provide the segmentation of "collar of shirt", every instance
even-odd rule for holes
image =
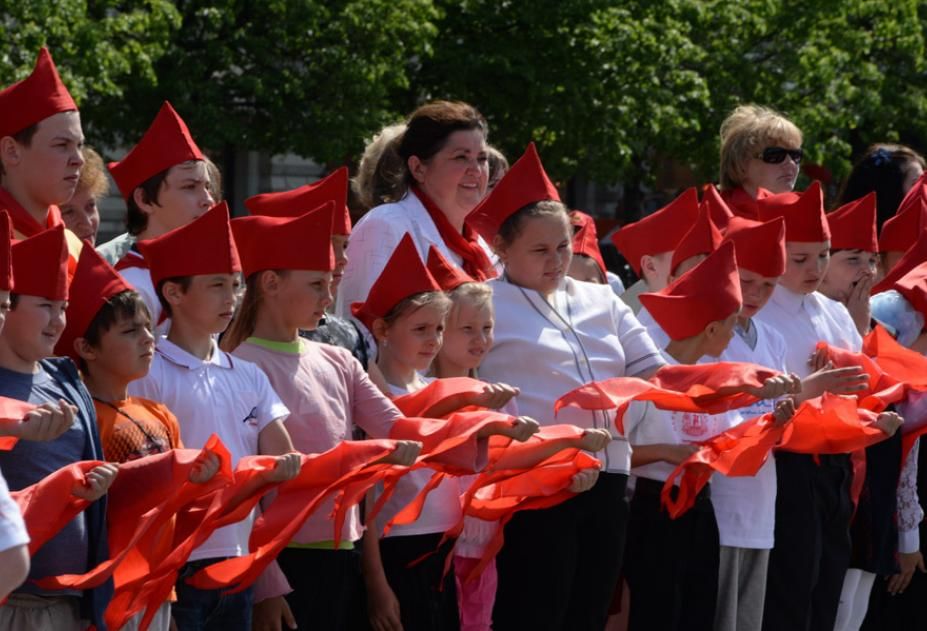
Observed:
[[[798,294],[778,284],[775,288],[770,300],[787,313],[792,314],[798,314],[806,304],[810,307],[814,300],[814,294]]]
[[[204,360],[192,355],[163,336],[157,341],[156,351],[165,359],[176,365],[192,370],[212,365],[217,367],[229,369],[233,367],[232,362],[228,354],[219,349],[215,339],[211,339],[211,349],[209,358]]]

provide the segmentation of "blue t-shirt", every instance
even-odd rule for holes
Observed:
[[[53,358],[39,362],[39,371],[33,375],[0,368],[0,395],[37,404],[49,402],[56,404],[62,399],[76,406],[78,410],[71,428],[53,441],[18,441],[12,450],[0,452],[0,469],[11,490],[19,490],[35,483],[64,466],[83,460],[103,460],[92,399],[80,379],[75,367],[69,359]],[[32,556],[29,580],[62,574],[84,573],[106,557],[105,499],[94,503],[70,522]],[[44,592],[28,580],[15,591],[34,594],[92,596],[78,591],[64,591]],[[101,602],[91,602],[82,607],[82,616],[92,619]]]

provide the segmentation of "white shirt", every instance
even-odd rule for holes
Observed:
[[[462,258],[450,250],[443,240],[433,220],[418,198],[410,192],[398,202],[385,204],[375,207],[362,217],[352,231],[346,253],[348,261],[338,292],[336,312],[343,317],[349,317],[352,303],[365,301],[370,289],[382,272],[398,244],[406,233],[410,234],[423,261],[427,261],[429,246],[434,245],[448,261],[458,266],[462,266]],[[481,238],[480,242],[491,262],[495,258],[487,244]]]
[[[777,482],[774,456],[772,452],[755,476],[729,477],[716,473],[712,478],[712,501],[718,525],[721,546],[757,549],[771,549],[774,543],[775,509]],[[748,362],[783,372],[785,368],[786,343],[782,335],[765,324],[754,319],[750,325],[756,329],[756,346],[752,349],[737,332],[720,358],[721,361]],[[743,419],[747,420],[772,412],[775,406],[775,400],[763,399],[739,410]]]
[[[564,408],[554,417],[554,402],[563,395],[589,382],[617,377],[642,375],[665,364],[663,358],[628,306],[607,286],[565,278],[548,303],[538,292],[522,288],[501,278],[491,281],[495,311],[494,345],[480,366],[480,378],[489,382],[504,382],[519,388],[518,406],[520,414],[532,417],[543,425],[569,423],[584,428],[602,427],[610,429],[615,438],[604,452],[595,455],[603,460],[605,471],[627,473],[630,469],[630,450],[625,438],[618,435],[614,422],[614,410],[588,411],[573,407]]]
[[[131,285],[139,294],[148,308],[151,319],[151,323],[156,336],[166,335],[170,327],[170,319],[168,318],[161,323],[162,307],[152,280],[150,272],[147,268],[131,267],[118,271],[124,280]],[[130,251],[128,256],[139,256],[136,252]]]
[[[668,335],[656,321],[646,308],[642,306],[635,316],[643,327],[644,326],[651,338],[659,349],[665,349],[670,340]]]
[[[160,338],[148,376],[129,384],[129,394],[164,403],[176,416],[181,430],[181,439],[187,448],[202,448],[213,433],[217,434],[232,456],[232,467],[236,466],[240,458],[259,454],[258,436],[270,422],[288,417],[289,411],[276,394],[265,374],[254,364],[221,351],[213,340],[210,358],[204,361],[192,355],[165,338]],[[218,557],[242,556],[248,553],[248,541],[254,517],[253,511],[249,518],[218,530],[191,555],[190,560]]]
[[[764,323],[787,338],[786,353],[786,369],[802,378],[812,373],[808,362],[819,340],[834,346],[855,352],[861,351],[862,340],[852,319],[844,305],[828,298],[818,292],[804,295],[792,292],[781,285],[777,285],[769,301],[753,320]]]
[[[11,498],[6,481],[0,473],[0,552],[19,546],[28,544],[30,540],[19,508],[15,501]]]

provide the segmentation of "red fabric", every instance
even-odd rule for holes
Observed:
[[[741,285],[736,262],[734,243],[727,242],[702,261],[659,292],[639,294],[640,302],[672,340],[682,340],[701,334],[710,323],[724,320],[739,311],[742,305]]]
[[[69,255],[63,223],[16,243],[11,246],[12,265],[16,280],[16,293],[20,295],[38,296],[52,300],[68,300],[68,265]]]
[[[927,357],[900,344],[881,326],[876,326],[863,340],[863,353],[874,359],[879,367],[896,380],[905,382],[915,389],[927,389]]]
[[[720,191],[721,199],[726,202],[734,215],[751,220],[760,220],[757,199],[762,199],[773,194],[767,190],[762,188],[758,188],[757,193],[757,198],[752,197],[742,188],[738,187],[734,189]]]
[[[25,416],[29,412],[35,409],[37,406],[26,402],[15,399],[0,396],[0,426],[7,424],[18,424]],[[0,436],[0,450],[10,450],[15,446],[19,439],[13,436]]]
[[[450,222],[444,213],[431,198],[426,195],[420,188],[414,186],[411,191],[420,201],[433,221],[443,241],[451,251],[461,257],[463,270],[470,276],[476,280],[483,281],[488,280],[496,276],[492,263],[478,240],[478,234],[471,223],[470,216],[465,220],[462,231],[458,231]]]
[[[927,262],[927,231],[921,231],[915,242],[895,265],[871,290],[871,295],[875,295],[893,288],[894,284],[900,279],[922,264]]]
[[[617,430],[624,435],[623,417],[629,403],[634,400],[651,401],[659,409],[716,414],[749,405],[757,401],[756,397],[745,392],[746,387],[760,388],[766,380],[780,373],[754,364],[735,362],[716,362],[708,364],[664,366],[648,381],[632,377],[623,377],[591,382],[565,394],[554,403],[555,415],[561,408],[572,405],[588,410],[600,410],[617,409],[615,421]]]
[[[19,491],[12,491],[11,496],[18,505],[23,517],[30,539],[28,554],[32,555],[59,532],[59,531],[91,503],[72,494],[76,485],[84,483],[86,473],[104,463],[97,461],[82,461],[65,466],[34,484]]]
[[[911,305],[915,309],[923,315],[927,313],[927,261],[915,267],[904,275],[893,282],[887,289],[893,289],[901,294]]]
[[[907,252],[919,238],[927,224],[927,200],[918,194],[910,203],[901,206],[894,216],[885,221],[882,226],[878,244],[880,252]]]
[[[115,270],[120,271],[135,268],[148,270],[149,266],[147,261],[140,253],[130,250],[118,261],[114,267]]]
[[[484,382],[467,377],[436,379],[416,392],[395,397],[391,400],[406,417],[433,417],[432,411],[436,405],[443,404],[478,395],[482,393],[486,386]]]
[[[760,220],[765,221],[778,217],[784,217],[786,228],[786,240],[797,242],[823,242],[831,239],[824,210],[822,189],[819,181],[815,181],[801,194],[789,193],[775,194],[757,201]]]
[[[349,173],[347,167],[340,167],[327,176],[315,182],[287,191],[259,194],[245,200],[245,206],[252,214],[279,217],[297,217],[309,212],[317,211],[328,202],[334,202],[332,228],[332,234],[347,236],[351,234],[351,219],[347,204],[348,194],[348,179]]]
[[[60,78],[53,60],[47,48],[43,47],[39,52],[32,73],[21,81],[13,84],[0,91],[0,138],[13,135],[55,114],[66,111],[76,111],[78,107]]]
[[[735,215],[727,203],[722,197],[718,190],[714,185],[709,183],[703,187],[703,193],[700,208],[707,210],[712,221],[719,230],[725,231],[730,221]]]
[[[701,207],[698,217],[689,230],[682,238],[673,252],[670,269],[675,274],[677,267],[689,258],[702,254],[706,255],[714,251],[721,243],[723,237],[713,221],[706,207]]]
[[[449,292],[466,283],[475,282],[475,279],[468,274],[462,269],[448,261],[433,244],[429,248],[426,266],[429,272],[439,285],[445,292]]]
[[[107,300],[120,293],[133,289],[111,265],[99,255],[93,247],[83,247],[69,289],[70,299],[67,307],[65,328],[55,348],[55,354],[63,356],[68,356],[77,361],[78,356],[74,348],[74,340],[85,335],[90,324]]]
[[[394,251],[382,272],[370,289],[365,302],[352,304],[351,308],[352,314],[362,322],[371,331],[374,321],[387,315],[391,309],[404,299],[420,293],[442,291],[441,287],[428,271],[420,258],[411,236],[407,232]]]
[[[666,206],[636,222],[626,225],[611,236],[613,243],[639,277],[641,274],[641,258],[646,255],[652,256],[674,250],[698,217],[699,209],[698,193],[695,188],[688,188]]]
[[[240,257],[242,270],[246,278],[255,273],[266,270],[301,270],[332,271],[336,264],[331,242],[334,202],[329,201],[321,208],[312,210],[295,218],[258,215],[231,219],[231,227]]]
[[[491,243],[505,220],[519,210],[529,204],[547,200],[560,201],[559,193],[545,172],[534,143],[528,145],[524,154],[517,160],[494,188],[477,206],[467,218],[467,223],[473,227],[487,242]]]
[[[224,200],[190,223],[170,231],[156,238],[138,243],[138,248],[148,263],[151,273],[153,287],[157,287],[161,281],[169,278],[213,274],[229,274],[241,271],[241,266],[231,229],[227,204]]]
[[[12,223],[8,212],[4,210],[0,210],[0,290],[14,291],[14,281],[12,265],[11,249],[13,233]]]
[[[826,394],[821,397],[821,415],[813,420],[802,418],[800,423],[790,422],[778,449],[808,454],[843,454],[867,447],[885,439],[887,435],[874,425],[877,418],[877,413],[857,406],[857,398]]]
[[[724,237],[735,244],[738,267],[754,272],[766,278],[776,278],[784,274],[786,267],[785,223],[783,218],[777,218],[764,223],[753,221],[739,217],[733,217],[729,223]]]
[[[876,227],[876,195],[874,191],[861,198],[844,205],[826,216],[831,236],[831,249],[856,249],[874,253],[879,251],[879,246]]]
[[[185,123],[169,103],[165,101],[148,129],[138,143],[121,161],[108,163],[108,168],[124,199],[129,199],[133,194],[135,189],[156,175],[176,165],[189,161],[206,159],[194,141]]]
[[[372,466],[384,471],[385,465],[373,464],[395,450],[395,442],[383,440],[345,441],[323,454],[303,455],[300,473],[297,477],[279,486],[275,497],[254,525],[249,542],[250,554],[217,563],[201,570],[188,580],[190,584],[201,589],[213,589],[234,586],[233,593],[245,589],[259,577],[269,564],[289,542],[309,516],[315,511],[322,500],[359,478],[368,477],[368,469]],[[333,533],[335,540],[340,539],[341,523]]]
[[[29,212],[4,188],[0,186],[0,209],[4,210],[9,214],[13,229],[13,240],[19,237],[26,238],[34,236],[48,229],[63,223],[57,206],[50,206],[46,216],[46,221],[44,225],[35,220]]]
[[[590,257],[596,262],[604,281],[607,270],[599,247],[597,231],[594,219],[589,215],[578,210],[574,210],[569,213],[575,231],[572,244],[574,255],[578,254]]]

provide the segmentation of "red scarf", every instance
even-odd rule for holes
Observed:
[[[477,281],[484,281],[494,278],[496,274],[492,264],[483,248],[479,243],[476,231],[464,222],[462,233],[457,231],[451,224],[442,210],[419,187],[415,186],[411,189],[427,211],[439,232],[442,239],[451,251],[462,258],[462,269]]]
[[[24,238],[33,236],[62,222],[58,206],[49,206],[44,226],[33,218],[31,214],[4,188],[0,187],[0,208],[7,210],[11,219],[14,231]]]

